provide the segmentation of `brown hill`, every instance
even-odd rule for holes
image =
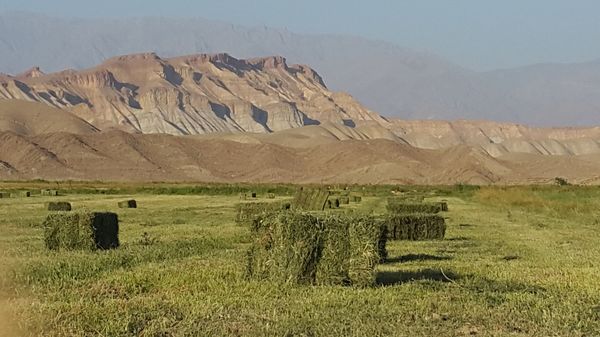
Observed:
[[[550,182],[555,176],[563,176],[574,182],[598,183],[599,155],[574,156],[512,155],[494,159],[482,150],[462,145],[443,150],[427,150],[385,139],[363,140],[324,141],[317,144],[283,145],[268,139],[257,139],[253,142],[240,142],[214,137],[175,136],[163,134],[146,135],[112,131],[111,132],[82,134],[56,133],[33,136],[24,136],[9,132],[0,132],[0,179],[68,179],[130,181],[203,181],[226,182],[366,183],[440,184],[469,183],[477,184]],[[265,138],[281,136],[276,133]]]

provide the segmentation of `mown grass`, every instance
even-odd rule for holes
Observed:
[[[0,280],[2,287],[0,298],[18,319],[21,333],[37,336],[429,336],[600,336],[600,189],[569,187],[487,187],[479,189],[470,187],[429,188],[419,187],[415,193],[425,193],[428,201],[447,199],[450,207],[446,240],[423,242],[394,241],[388,246],[390,261],[378,267],[378,286],[370,289],[356,289],[340,286],[300,287],[244,280],[245,254],[250,240],[248,229],[234,224],[236,194],[186,195],[149,193],[104,195],[79,193],[56,197],[38,197],[0,200]],[[43,247],[41,223],[46,213],[42,204],[50,199],[72,201],[74,208],[118,212],[120,219],[122,248],[107,252],[47,252]],[[386,198],[390,193],[388,186],[363,190],[363,201],[345,206],[369,213],[385,213]],[[139,209],[118,209],[117,201],[131,197],[138,201]]]

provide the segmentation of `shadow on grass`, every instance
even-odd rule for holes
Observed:
[[[391,258],[386,259],[385,263],[396,263],[400,262],[400,263],[416,261],[439,261],[450,260],[454,257],[446,256],[439,256],[427,254],[407,254],[399,257]]]
[[[455,281],[461,278],[461,276],[452,272],[442,272],[441,270],[427,269],[415,271],[382,271],[377,274],[376,281],[378,285],[387,286],[408,283],[408,282],[425,280],[429,281],[446,282],[450,282]]]
[[[376,279],[377,284],[381,286],[387,286],[398,285],[418,281],[426,281],[442,283],[455,283],[461,288],[479,294],[487,294],[491,296],[503,296],[510,293],[517,293],[543,295],[547,290],[541,286],[528,284],[510,280],[498,280],[472,275],[462,275],[449,271],[443,271],[440,269],[423,269],[416,271],[383,271],[378,273]]]

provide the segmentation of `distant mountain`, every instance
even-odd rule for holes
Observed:
[[[149,133],[165,133],[177,135],[193,135],[220,132],[270,132],[325,122],[330,122],[352,126],[368,123],[387,125],[388,121],[376,113],[369,111],[347,94],[330,92],[326,87],[321,77],[310,67],[303,65],[288,65],[283,57],[268,57],[244,60],[234,58],[226,54],[201,54],[164,59],[153,53],[120,56],[109,59],[95,67],[79,71],[69,70],[45,75],[39,68],[34,68],[16,76],[0,75],[0,99],[10,103],[0,102],[0,107],[7,104],[11,107],[3,110],[19,110],[14,100],[34,101],[68,111],[98,128],[103,130],[115,128],[130,132]],[[28,111],[32,107],[26,106],[23,110]],[[48,123],[53,114],[48,114]],[[12,116],[21,115],[13,111]]]
[[[81,69],[93,66],[112,56],[143,52],[155,52],[163,57],[200,53],[227,52],[236,57],[247,58],[269,55],[283,55],[292,63],[310,64],[326,79],[328,87],[335,91],[347,91],[369,108],[384,115],[410,119],[483,119],[514,122],[542,126],[583,125],[600,125],[600,61],[577,64],[549,64],[480,73],[459,67],[433,55],[412,51],[388,43],[347,36],[317,35],[301,35],[282,30],[263,27],[244,27],[202,19],[179,19],[149,18],[104,20],[86,19],[60,19],[25,13],[6,13],[0,16],[0,71],[12,74],[20,73],[34,65],[40,66],[42,71],[55,71],[71,68]]]

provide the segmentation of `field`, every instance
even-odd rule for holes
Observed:
[[[244,280],[246,250],[250,241],[248,228],[235,224],[234,206],[239,200],[238,192],[255,190],[265,202],[267,192],[275,192],[278,201],[292,196],[294,186],[211,186],[207,187],[110,185],[90,183],[58,186],[63,196],[0,199],[0,283],[0,336],[424,336],[600,336],[600,187],[413,187],[426,195],[426,201],[448,200],[447,231],[445,240],[424,242],[392,241],[388,243],[389,261],[378,266],[378,287],[364,289],[336,286],[292,286]],[[51,200],[72,202],[74,209],[110,211],[119,213],[121,249],[102,252],[49,252],[44,248],[41,224],[47,213],[42,205]],[[393,187],[354,187],[363,194],[362,202],[342,206],[376,213],[385,212],[386,199]],[[0,190],[57,187],[43,182],[26,183],[0,183]],[[139,209],[119,209],[116,202],[135,198]]]

